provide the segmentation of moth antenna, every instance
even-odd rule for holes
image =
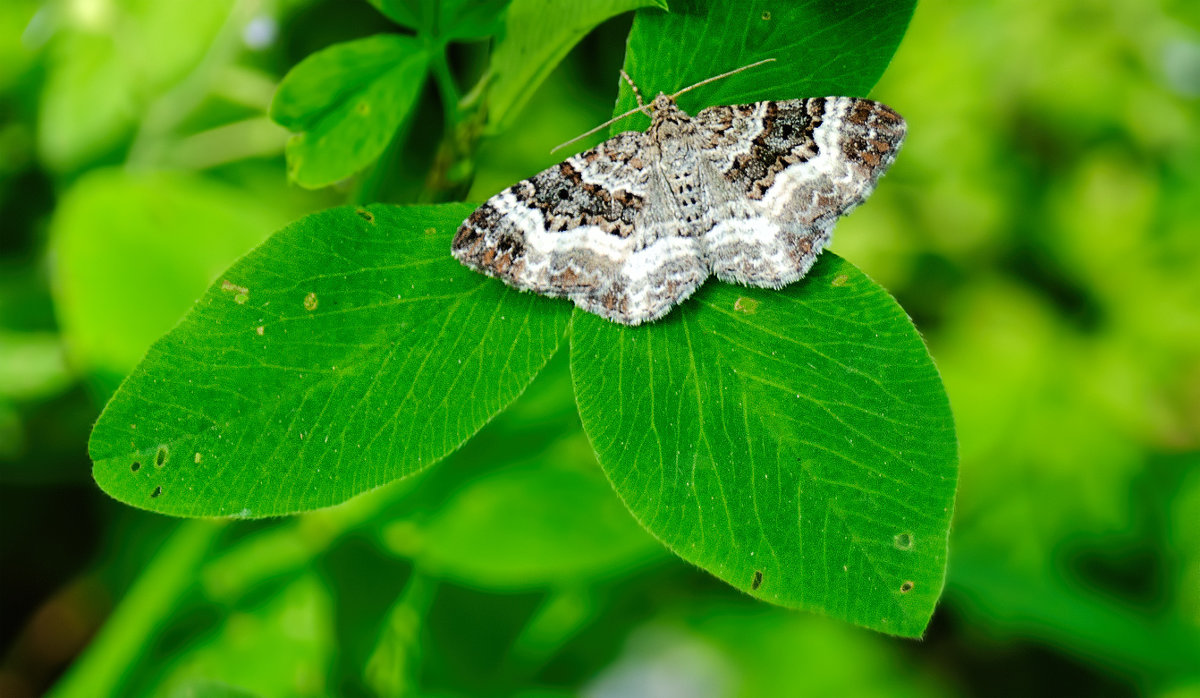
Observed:
[[[593,134],[610,125],[630,115],[644,110],[645,106],[643,105],[626,112],[607,121],[553,148],[550,152],[552,153],[568,145]]]
[[[706,79],[682,89],[669,97],[673,100],[680,95],[704,85],[733,75],[743,71],[766,63],[775,61],[775,58],[768,58],[738,68]]]
[[[621,69],[620,74],[622,77],[630,87],[636,99],[638,105],[646,114],[652,118],[652,113],[645,109],[646,106],[637,86],[623,69]]]
[[[636,85],[622,68],[621,73],[622,78],[630,85],[638,103],[637,107],[611,119],[551,149],[551,154],[579,140],[591,135],[612,124],[628,116],[640,111],[653,119],[653,115],[645,104]],[[673,100],[680,95],[704,85],[730,76],[748,69],[777,60],[773,58],[767,58],[709,78],[682,89],[669,97]]]

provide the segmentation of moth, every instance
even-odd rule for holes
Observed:
[[[885,104],[861,98],[827,97],[708,107],[691,117],[676,105],[676,98],[687,91],[767,61],[760,61],[667,95],[662,92],[647,106],[628,76],[640,109],[652,119],[648,131],[621,133],[491,197],[460,225],[452,242],[452,254],[466,266],[520,289],[571,300],[580,308],[621,324],[636,325],[658,319],[697,290],[709,276],[746,286],[780,288],[803,277],[829,241],[836,220],[866,199],[894,160],[907,132],[904,119]]]

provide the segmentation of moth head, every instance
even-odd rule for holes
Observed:
[[[661,91],[655,98],[652,104],[652,109],[656,111],[666,109],[673,105],[674,101],[672,97],[668,96]]]

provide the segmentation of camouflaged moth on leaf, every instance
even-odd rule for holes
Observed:
[[[454,256],[467,266],[520,289],[571,300],[582,309],[628,326],[656,320],[699,288],[709,276],[749,286],[779,288],[804,276],[829,240],[836,220],[866,199],[895,158],[906,134],[905,121],[888,106],[863,98],[829,97],[709,107],[691,117],[676,106],[678,94],[738,71],[731,71],[668,96],[661,92],[649,106],[638,104],[653,120],[647,132],[623,132],[495,195],[474,212],[459,228],[451,245]]]

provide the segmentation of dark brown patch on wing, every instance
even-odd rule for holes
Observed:
[[[584,181],[580,172],[569,162],[564,162],[521,183],[529,185],[520,193],[527,204],[542,211],[545,217],[547,230],[553,232],[568,230],[583,226],[594,226],[623,238],[632,234],[636,217],[645,203],[641,197],[620,189],[614,192]]]
[[[470,216],[458,229],[452,242],[452,252],[457,258],[473,267],[497,277],[512,280],[519,276],[524,267],[525,245],[520,233],[509,226],[502,226],[500,213],[489,203],[485,203]]]
[[[821,125],[825,111],[826,99],[808,99],[783,102],[767,102],[761,122],[761,131],[752,139],[749,152],[738,155],[724,175],[727,179],[743,186],[751,199],[760,199],[774,182],[775,175],[792,165],[804,162],[816,156],[819,150],[813,133]],[[731,124],[738,122],[739,116],[744,124],[756,105],[740,105],[729,108]]]
[[[843,137],[841,146],[844,156],[853,162],[864,164],[868,170],[873,171],[889,165],[895,156],[895,152],[904,137],[906,127],[903,118],[888,106],[869,100],[861,99],[854,101],[847,114],[847,120],[850,125]]]

